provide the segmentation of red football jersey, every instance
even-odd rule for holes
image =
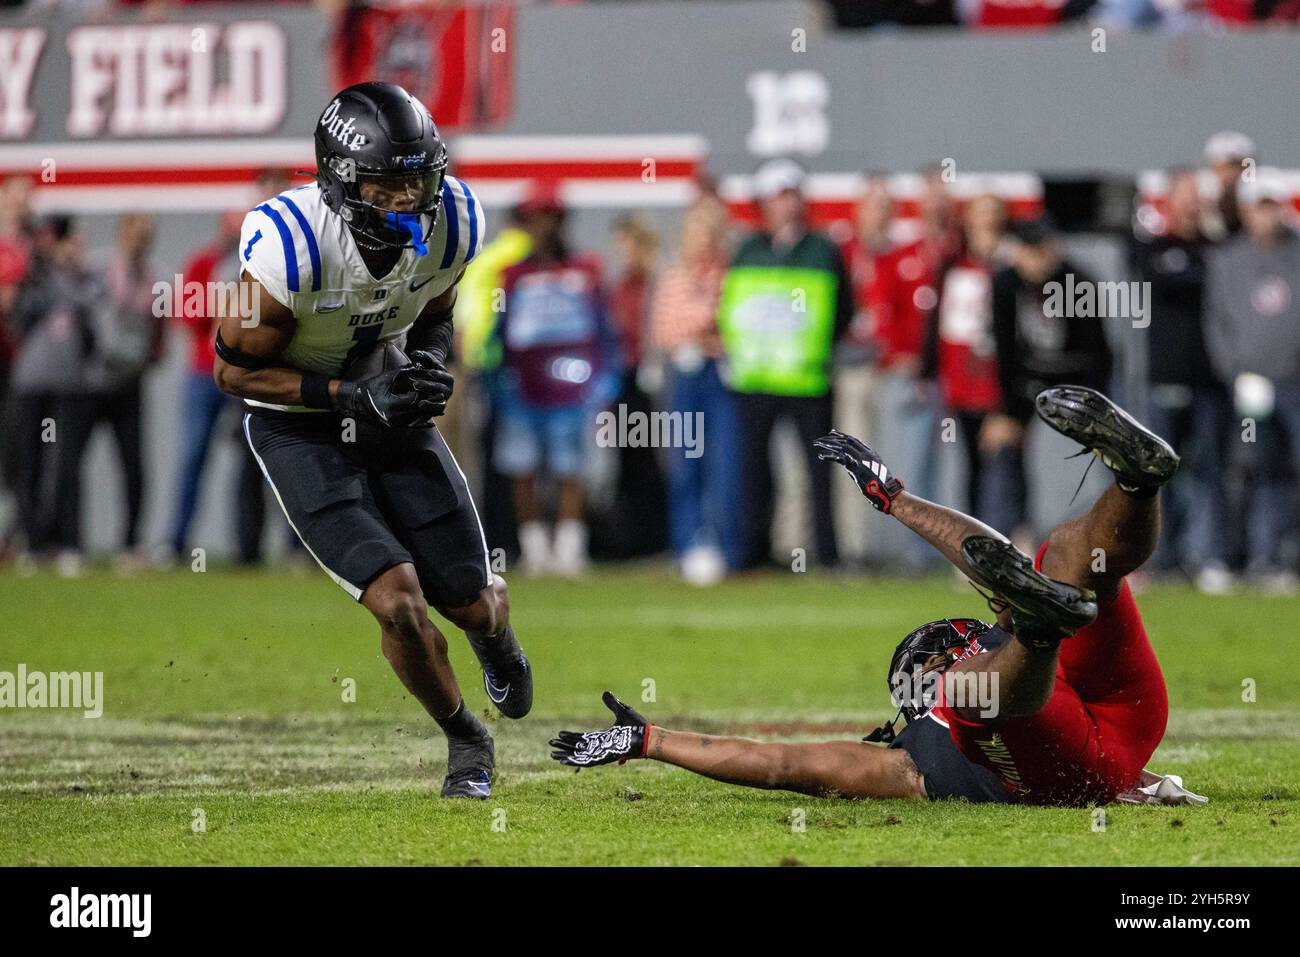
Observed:
[[[1001,406],[1001,397],[992,325],[992,273],[982,262],[964,255],[954,262],[943,275],[937,317],[938,354],[937,359],[937,378],[944,401],[950,408],[968,411],[993,411]]]
[[[876,327],[876,338],[881,351],[880,365],[886,368],[900,361],[920,358],[927,316],[937,303],[935,275],[944,251],[945,242],[927,238],[904,245],[882,256],[877,262],[877,275],[869,294]]]

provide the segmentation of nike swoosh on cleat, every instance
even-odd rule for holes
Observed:
[[[485,688],[489,697],[495,704],[499,704],[507,698],[510,690],[510,684],[507,684],[502,688],[494,683],[491,678],[485,675]]]

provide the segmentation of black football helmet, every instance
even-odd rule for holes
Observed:
[[[929,710],[934,701],[927,699],[927,687],[924,679],[926,663],[939,654],[945,659],[941,667],[932,669],[931,673],[938,675],[956,662],[984,651],[979,641],[993,630],[993,626],[975,619],[961,618],[932,621],[918,628],[905,637],[896,649],[889,667],[888,682],[891,695],[908,724]]]
[[[897,646],[889,666],[887,682],[892,700],[899,708],[898,714],[890,721],[873,730],[863,741],[889,743],[896,738],[895,726],[900,715],[908,724],[925,714],[934,704],[940,676],[955,663],[990,649],[1008,637],[999,627],[974,619],[960,618],[932,621],[912,631]],[[942,664],[927,671],[925,666],[937,655],[944,657]]]
[[[314,134],[318,182],[326,205],[344,218],[360,244],[370,248],[411,246],[422,255],[428,250],[425,244],[436,223],[448,160],[447,151],[427,108],[401,86],[376,81],[353,85],[336,94],[321,115]]]

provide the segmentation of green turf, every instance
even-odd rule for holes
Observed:
[[[911,802],[844,802],[733,788],[648,762],[575,774],[547,761],[545,741],[555,729],[605,723],[598,695],[605,687],[636,703],[651,680],[656,700],[641,707],[659,723],[793,740],[858,736],[890,713],[881,675],[890,650],[907,629],[934,616],[982,612],[981,599],[944,578],[919,582],[788,574],[696,590],[653,570],[602,571],[585,582],[512,582],[513,619],[537,670],[536,709],[523,723],[490,718],[498,744],[498,780],[488,803],[446,802],[436,797],[446,750],[426,717],[390,674],[368,615],[319,574],[180,573],[121,579],[102,572],[77,581],[0,576],[0,669],[104,671],[106,712],[95,721],[55,711],[0,710],[0,864],[729,864],[1297,864],[1300,854],[1300,660],[1287,651],[1285,622],[1300,618],[1300,600],[1258,597],[1206,598],[1181,589],[1156,589],[1139,600],[1167,677],[1173,709],[1167,739],[1150,764],[1213,798],[1205,808],[1108,807],[1104,831],[1094,831],[1092,811]],[[468,648],[453,635],[453,657],[473,706],[486,704]],[[1242,702],[1242,680],[1254,679],[1257,701]],[[341,700],[348,678],[356,683],[356,704]],[[199,810],[207,829],[192,829]]]

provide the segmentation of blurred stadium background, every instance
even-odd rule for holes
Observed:
[[[212,427],[212,450],[198,471],[183,461],[217,401],[197,384],[204,363],[196,323],[161,319],[146,360],[105,386],[69,368],[48,370],[34,386],[13,379],[27,336],[47,323],[52,307],[21,299],[63,229],[81,236],[86,261],[124,298],[140,291],[113,269],[148,213],[141,281],[230,277],[232,241],[222,230],[271,188],[314,165],[309,134],[328,93],[360,77],[399,80],[427,101],[451,144],[454,167],[488,207],[492,239],[538,183],[553,185],[567,208],[572,247],[599,255],[630,375],[622,398],[662,406],[674,362],[651,327],[656,276],[676,261],[684,209],[714,189],[729,213],[728,246],[758,221],[752,174],[778,156],[801,164],[812,226],[835,238],[851,261],[858,314],[837,345],[835,425],[876,437],[904,475],[955,504],[968,498],[963,441],[929,443],[893,430],[898,398],[889,390],[911,376],[916,343],[888,343],[879,311],[916,312],[898,323],[929,321],[968,200],[987,193],[1004,199],[1013,224],[1049,217],[1070,263],[1097,280],[1132,277],[1135,247],[1161,234],[1170,168],[1199,168],[1205,231],[1215,240],[1237,231],[1232,192],[1208,167],[1207,141],[1219,130],[1245,131],[1214,146],[1263,169],[1291,215],[1300,191],[1300,130],[1281,111],[1297,88],[1295,4],[1262,2],[748,3],[60,3],[35,0],[3,14],[0,173],[5,177],[1,303],[9,396],[6,436],[6,558],[24,554],[22,501],[42,509],[48,557],[79,550],[97,557],[122,550],[128,486],[108,429],[95,429],[80,461],[84,497],[68,534],[67,464],[45,462],[34,499],[11,494],[31,479],[17,393],[72,397],[105,412],[139,386],[143,459],[138,553],[121,567],[158,559],[175,545],[204,548],[213,559],[242,557],[251,561],[262,495],[243,478],[248,466],[229,410]],[[664,552],[667,523],[662,459],[593,448],[590,504],[595,558]],[[487,326],[480,302],[464,297],[460,408],[444,426],[478,487],[495,545],[516,552],[508,486],[490,481]],[[812,543],[800,449],[791,430],[777,432],[776,556]],[[1116,319],[1103,324],[1114,359],[1108,379],[1119,398],[1147,414],[1151,333]],[[1076,472],[1050,466],[1064,449],[1047,437],[1029,440],[1029,527],[1042,530],[1066,508]],[[836,530],[845,562],[909,560],[903,541],[880,533],[868,548],[868,525],[848,483],[836,479]],[[184,473],[202,475],[193,525],[178,538]],[[1272,515],[1283,536],[1279,564],[1295,564],[1291,500]],[[1250,467],[1226,442],[1233,500],[1244,504]],[[942,384],[920,398],[936,439],[946,410]],[[262,553],[280,556],[287,536],[272,509]],[[987,268],[999,269],[1014,258],[1015,230]],[[1241,567],[1246,544],[1228,539],[1222,558]],[[883,213],[863,197],[883,185],[893,205]],[[891,268],[901,292],[873,294]],[[918,254],[883,262],[884,252],[902,246]]]
[[[1,792],[32,800],[0,802],[0,861],[31,863],[777,863],[1294,863],[1296,663],[1276,653],[1277,623],[1295,614],[1295,600],[1200,597],[1232,587],[1294,593],[1297,552],[1294,458],[1300,447],[1300,270],[1291,223],[1300,205],[1298,5],[1284,0],[899,0],[895,2],[282,3],[29,1],[0,12],[0,388],[4,396],[0,664],[107,671],[106,719],[11,712],[0,740]],[[891,710],[880,672],[898,638],[931,612],[981,612],[978,596],[914,577],[938,570],[836,472],[834,521],[815,522],[803,440],[788,419],[774,433],[775,504],[733,479],[763,469],[763,415],[798,405],[726,392],[716,378],[718,287],[735,251],[792,177],[796,162],[809,229],[832,239],[852,287],[830,374],[806,421],[866,435],[913,488],[977,513],[1029,544],[1069,509],[1085,465],[1059,437],[1025,420],[1023,400],[1046,371],[1095,383],[1175,435],[1190,464],[1168,500],[1173,521],[1142,606],[1168,678],[1174,711],[1155,765],[1215,798],[1210,813],[1114,808],[1111,842],[1079,811],[816,803],[805,844],[791,843],[788,795],[742,793],[654,766],[561,779],[544,754],[554,728],[595,718],[604,686],[630,696],[658,680],[655,720],[783,739],[859,735]],[[512,830],[494,846],[476,812],[427,800],[443,747],[390,675],[362,617],[295,548],[237,433],[237,408],[211,385],[210,327],[174,303],[175,282],[235,279],[238,224],[245,210],[314,166],[311,131],[331,92],[359,78],[400,81],[427,102],[450,144],[453,166],[487,208],[489,247],[462,286],[457,397],[442,425],[471,479],[493,548],[502,549],[521,636],[539,671],[538,711],[525,723],[494,721]],[[706,402],[704,476],[686,474],[683,449],[604,448],[584,437],[592,568],[575,582],[520,576],[511,484],[492,461],[498,353],[491,334],[501,267],[525,254],[542,212],[560,204],[571,251],[598,256],[610,320],[620,334],[619,404],[655,411]],[[1049,322],[1042,279],[1062,275],[1153,283],[1151,317]],[[792,563],[795,548],[847,575],[736,575],[703,593],[676,580]],[[454,640],[452,653],[474,707],[482,707],[468,648]],[[190,841],[193,809],[211,812],[212,834]],[[1272,331],[1265,341],[1236,334],[1254,315]],[[124,468],[117,437],[140,450],[138,471]],[[204,549],[212,574],[188,575],[193,549]],[[340,702],[340,678],[359,682],[359,705]],[[1106,478],[1094,467],[1078,495],[1084,501]],[[1245,417],[1258,422],[1258,441],[1240,441]]]

